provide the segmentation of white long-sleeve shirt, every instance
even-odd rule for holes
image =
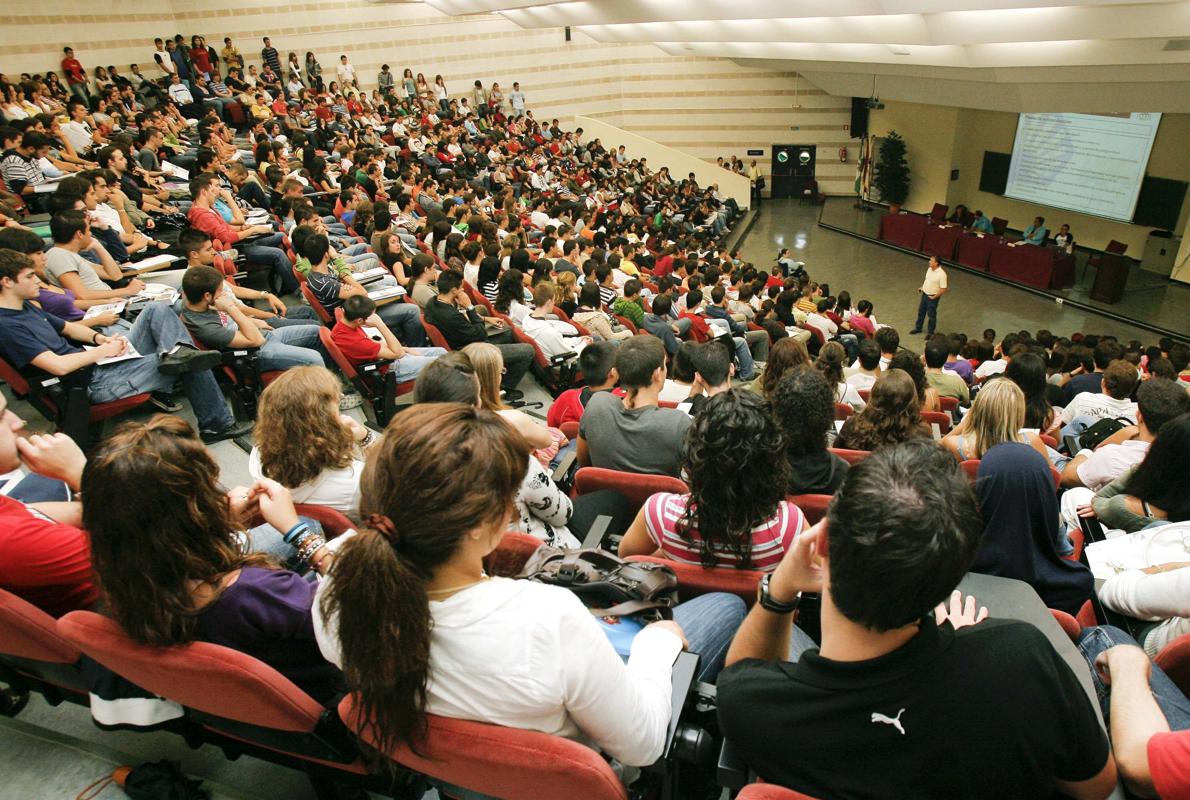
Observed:
[[[1147,574],[1138,569],[1127,570],[1108,579],[1099,590],[1100,599],[1110,610],[1138,619],[1150,621],[1164,621],[1149,633],[1142,645],[1150,657],[1155,657],[1164,646],[1180,636],[1190,633],[1190,566],[1166,572]]]
[[[569,590],[529,581],[492,578],[441,601],[429,602],[433,622],[426,711],[441,716],[479,721],[562,736],[596,747],[627,765],[642,766],[653,763],[662,754],[671,713],[671,667],[682,647],[680,639],[669,631],[648,627],[635,637],[627,665],[616,653],[593,616]],[[336,620],[321,617],[321,597],[331,581],[323,580],[313,605],[315,635],[325,659],[342,666]]]
[[[530,315],[521,320],[520,324],[525,333],[534,339],[548,358],[570,352],[578,352],[578,341],[567,342],[565,337],[578,337],[578,331],[573,325],[559,320],[540,319]]]

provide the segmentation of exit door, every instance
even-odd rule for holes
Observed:
[[[803,190],[815,180],[816,158],[816,145],[780,145],[774,144],[772,148],[771,174],[772,178],[771,194],[773,198],[801,197]]]

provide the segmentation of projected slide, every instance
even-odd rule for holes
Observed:
[[[1161,113],[1135,113],[1124,115],[1060,113],[1044,114],[1020,114],[1012,155],[1005,195],[1020,200],[1125,221],[1131,221]]]

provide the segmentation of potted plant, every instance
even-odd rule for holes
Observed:
[[[895,131],[890,131],[881,143],[874,171],[873,180],[883,202],[889,203],[891,213],[898,213],[909,192],[909,181],[910,171],[905,157],[906,147],[904,139]]]

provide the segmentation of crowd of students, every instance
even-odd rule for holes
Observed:
[[[536,730],[584,741],[613,759],[625,781],[659,757],[670,720],[670,665],[683,647],[700,655],[699,680],[718,685],[719,727],[762,778],[821,796],[1107,797],[1119,774],[1138,795],[1190,793],[1190,702],[1148,658],[1190,629],[1185,563],[1121,571],[1096,592],[1108,609],[1149,623],[1135,643],[1122,630],[1089,627],[1078,642],[1099,689],[1115,755],[1075,674],[1030,624],[991,619],[955,589],[969,570],[1025,580],[1049,607],[1075,615],[1097,590],[1069,535],[1089,516],[1126,533],[1190,519],[1190,349],[1166,339],[1149,348],[1101,334],[1062,338],[1047,331],[932,336],[919,355],[875,319],[873,302],[833,292],[788,257],[759,269],[718,244],[739,209],[729,197],[532,118],[521,97],[512,115],[477,82],[474,102],[388,81],[386,94],[331,114],[310,61],[274,120],[252,114],[246,150],[214,106],[163,100],[152,110],[107,118],[67,104],[92,141],[76,148],[59,120],[19,115],[5,136],[6,225],[0,232],[0,353],[11,365],[84,386],[96,404],[146,391],[163,414],[124,425],[86,457],[65,434],[29,436],[1,398],[0,472],[24,468],[67,487],[73,502],[49,502],[43,484],[14,483],[0,495],[0,585],[54,615],[99,605],[135,640],[158,647],[204,639],[266,661],[323,704],[354,691],[379,743],[417,742],[426,712]],[[509,529],[572,548],[604,512],[623,533],[618,553],[764,573],[752,610],[736,595],[711,592],[676,605],[672,620],[646,625],[623,660],[578,598],[565,589],[486,573],[483,564]],[[227,489],[205,444],[241,434],[213,374],[225,351],[248,348],[277,376],[260,394],[249,466],[254,484]],[[350,403],[320,339],[319,308],[333,318],[332,340],[353,363],[384,361],[399,381],[415,381],[413,404],[378,432],[341,413]],[[571,448],[579,465],[683,479],[688,491],[656,493],[637,509],[602,493],[570,498],[550,473]],[[537,351],[575,364],[583,382],[554,398],[544,424],[514,407]],[[140,295],[146,287],[121,266],[163,247],[185,259],[185,268],[145,276],[176,290],[176,303],[148,302],[133,320],[94,307]],[[176,43],[158,48],[170,82],[217,78],[217,56],[197,40],[183,76]],[[332,539],[294,503],[331,506],[360,528]],[[52,247],[20,223],[22,203],[47,209]],[[811,526],[795,495],[834,495],[824,521]],[[195,167],[187,186],[170,185],[152,168],[180,158]],[[936,443],[922,413],[951,409],[954,427]],[[199,429],[179,418],[172,390],[182,380]],[[376,305],[374,286],[403,288],[407,301]],[[817,617],[796,625],[803,596],[819,595]],[[265,39],[265,76],[282,71],[278,54]],[[1066,441],[1091,433],[1100,445],[1077,453]],[[64,174],[50,193],[42,160]],[[978,459],[974,488],[959,463]],[[451,349],[429,347],[428,325]]]

